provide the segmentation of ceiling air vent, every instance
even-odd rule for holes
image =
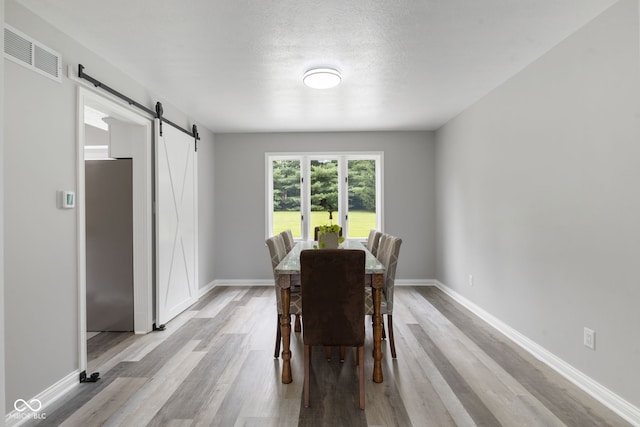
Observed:
[[[62,59],[58,53],[36,41],[17,30],[5,24],[4,33],[4,51],[5,57],[38,73],[48,77],[58,82],[61,82]]]

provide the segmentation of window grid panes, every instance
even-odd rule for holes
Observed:
[[[320,225],[335,224],[342,226],[344,237],[365,239],[372,228],[381,229],[381,202],[382,188],[381,169],[382,157],[381,153],[324,154],[282,154],[267,153],[267,163],[269,170],[269,204],[267,212],[269,236],[291,228],[294,238],[312,240],[314,236],[314,228]]]
[[[315,160],[310,160],[310,177],[309,181],[310,193],[310,230],[315,230],[315,227],[322,225],[340,224],[339,217],[338,164],[338,160],[325,159]]]
[[[272,174],[273,180],[272,193],[273,209],[272,222],[273,234],[279,233],[287,229],[291,229],[293,237],[298,239],[302,237],[301,230],[301,217],[300,213],[301,209],[300,160],[274,160],[272,164]]]
[[[349,236],[353,238],[366,238],[370,230],[377,228],[376,189],[376,162],[372,159],[364,160],[348,160],[348,206],[349,210],[348,217],[348,224]]]

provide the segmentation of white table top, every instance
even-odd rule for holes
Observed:
[[[300,251],[307,249],[313,249],[313,246],[318,244],[314,241],[302,241],[296,243],[290,252],[282,260],[275,269],[276,274],[300,274]],[[385,271],[385,266],[370,252],[366,248],[359,240],[346,240],[340,244],[340,247],[346,249],[355,249],[364,250],[366,254],[365,265],[365,274],[383,274]]]

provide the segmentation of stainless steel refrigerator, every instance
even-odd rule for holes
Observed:
[[[86,260],[86,288],[87,332],[109,331],[134,331],[133,282],[133,219],[132,196],[132,159],[119,159],[117,160],[85,160]]]

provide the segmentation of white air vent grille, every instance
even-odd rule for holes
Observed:
[[[4,53],[16,59],[29,65],[32,65],[32,43],[16,34],[7,28],[4,28],[4,38],[5,44]]]
[[[9,59],[30,69],[61,83],[61,75],[62,63],[61,56],[56,52],[9,26],[5,24],[4,33],[4,48],[5,58]]]

